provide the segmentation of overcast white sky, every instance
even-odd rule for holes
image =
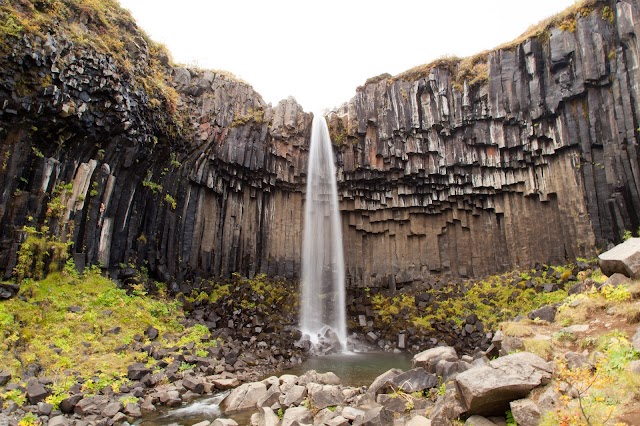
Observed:
[[[533,1],[501,0],[368,0],[327,0],[312,2],[300,0],[120,0],[121,5],[130,10],[140,25],[154,39],[168,46],[176,62],[229,71],[251,84],[267,101],[275,104],[283,98],[294,96],[307,111],[317,111],[342,104],[353,96],[356,88],[368,78],[387,72],[393,75],[445,55],[466,56],[495,47],[520,35],[531,25],[573,4],[575,0],[537,0]]]

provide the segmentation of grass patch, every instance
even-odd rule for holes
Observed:
[[[182,324],[185,315],[179,302],[160,297],[156,298],[148,296],[140,284],[131,292],[118,288],[114,282],[100,275],[99,268],[88,268],[84,274],[54,273],[39,281],[25,279],[21,285],[20,296],[0,303],[0,364],[15,377],[20,377],[28,365],[36,363],[43,367],[42,375],[54,379],[50,401],[55,407],[66,395],[66,391],[78,377],[84,378],[83,389],[89,393],[95,393],[109,386],[116,390],[126,382],[126,367],[134,362],[156,363],[146,354],[121,347],[141,339],[149,325],[155,327],[160,333],[158,344],[167,347],[171,345],[182,345],[191,342],[199,349],[216,346],[218,342],[209,340],[209,330],[201,324],[185,328]],[[12,394],[12,398],[2,397],[6,400],[19,397]]]
[[[525,348],[525,351],[533,353],[548,361],[551,360],[553,353],[553,344],[552,339],[534,337],[523,339],[523,343]]]
[[[547,425],[569,424],[574,425],[595,425],[608,424],[615,416],[623,413],[626,406],[633,403],[640,389],[640,378],[624,370],[628,364],[639,357],[627,339],[615,334],[601,336],[599,347],[602,352],[594,369],[591,365],[579,368],[569,369],[565,360],[561,357],[556,360],[556,369],[554,376],[556,391],[561,392],[566,387],[564,395],[560,399],[560,405],[554,410],[546,413],[540,424]]]
[[[532,328],[524,323],[524,321],[516,322],[504,322],[499,326],[505,335],[513,337],[529,337],[534,335],[534,332]]]

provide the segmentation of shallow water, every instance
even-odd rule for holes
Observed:
[[[291,374],[300,375],[309,370],[315,370],[319,373],[333,372],[341,379],[342,385],[358,387],[359,386],[369,386],[377,376],[392,368],[398,368],[406,370],[411,368],[411,355],[406,353],[370,352],[365,353],[345,353],[335,354],[319,357],[309,358],[299,366],[284,371],[279,374]]]
[[[274,373],[275,376],[290,374],[300,375],[310,370],[314,370],[319,373],[334,372],[341,380],[343,385],[357,387],[370,385],[377,376],[392,368],[398,368],[406,370],[411,368],[411,355],[404,353],[369,352],[367,353],[343,353],[311,358],[294,368]],[[189,426],[205,420],[211,421],[223,416],[219,407],[220,403],[229,392],[226,392],[203,398],[176,409],[163,409],[144,417],[137,424],[143,426],[163,426],[180,425]],[[240,425],[249,424],[251,413],[245,413],[228,417],[235,419]]]

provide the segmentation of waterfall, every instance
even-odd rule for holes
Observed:
[[[345,286],[345,279],[342,234],[338,206],[336,175],[332,146],[326,121],[322,115],[314,114],[308,162],[302,260],[302,285],[300,324],[301,331],[309,336],[312,343],[317,343],[319,335],[325,336],[328,327],[334,332],[343,350],[347,349]]]

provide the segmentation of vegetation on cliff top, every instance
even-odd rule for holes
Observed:
[[[135,86],[145,91],[149,99],[149,105],[153,108],[161,107],[173,114],[177,108],[178,94],[168,82],[169,76],[167,68],[170,64],[170,56],[165,47],[153,41],[141,30],[137,27],[131,14],[120,6],[116,0],[13,0],[0,2],[0,56],[8,58],[19,41],[26,38],[32,45],[46,44],[48,35],[52,35],[56,38],[69,40],[77,47],[90,49],[113,58],[118,66],[119,72],[131,79]]]
[[[530,27],[521,35],[514,40],[499,46],[494,49],[488,50],[466,58],[460,58],[456,56],[449,56],[437,59],[429,63],[417,66],[392,77],[386,74],[369,79],[365,84],[375,83],[384,79],[408,81],[414,81],[427,77],[433,69],[440,68],[448,71],[452,76],[452,85],[457,91],[462,92],[465,81],[471,87],[477,87],[487,82],[489,77],[489,70],[488,59],[490,54],[499,50],[510,50],[527,40],[533,38],[538,38],[542,40],[548,40],[550,31],[554,27],[564,31],[575,31],[577,19],[590,14],[595,10],[599,10],[603,19],[610,23],[614,21],[614,13],[609,6],[599,6],[597,0],[581,0],[565,10],[544,20],[537,24]]]

